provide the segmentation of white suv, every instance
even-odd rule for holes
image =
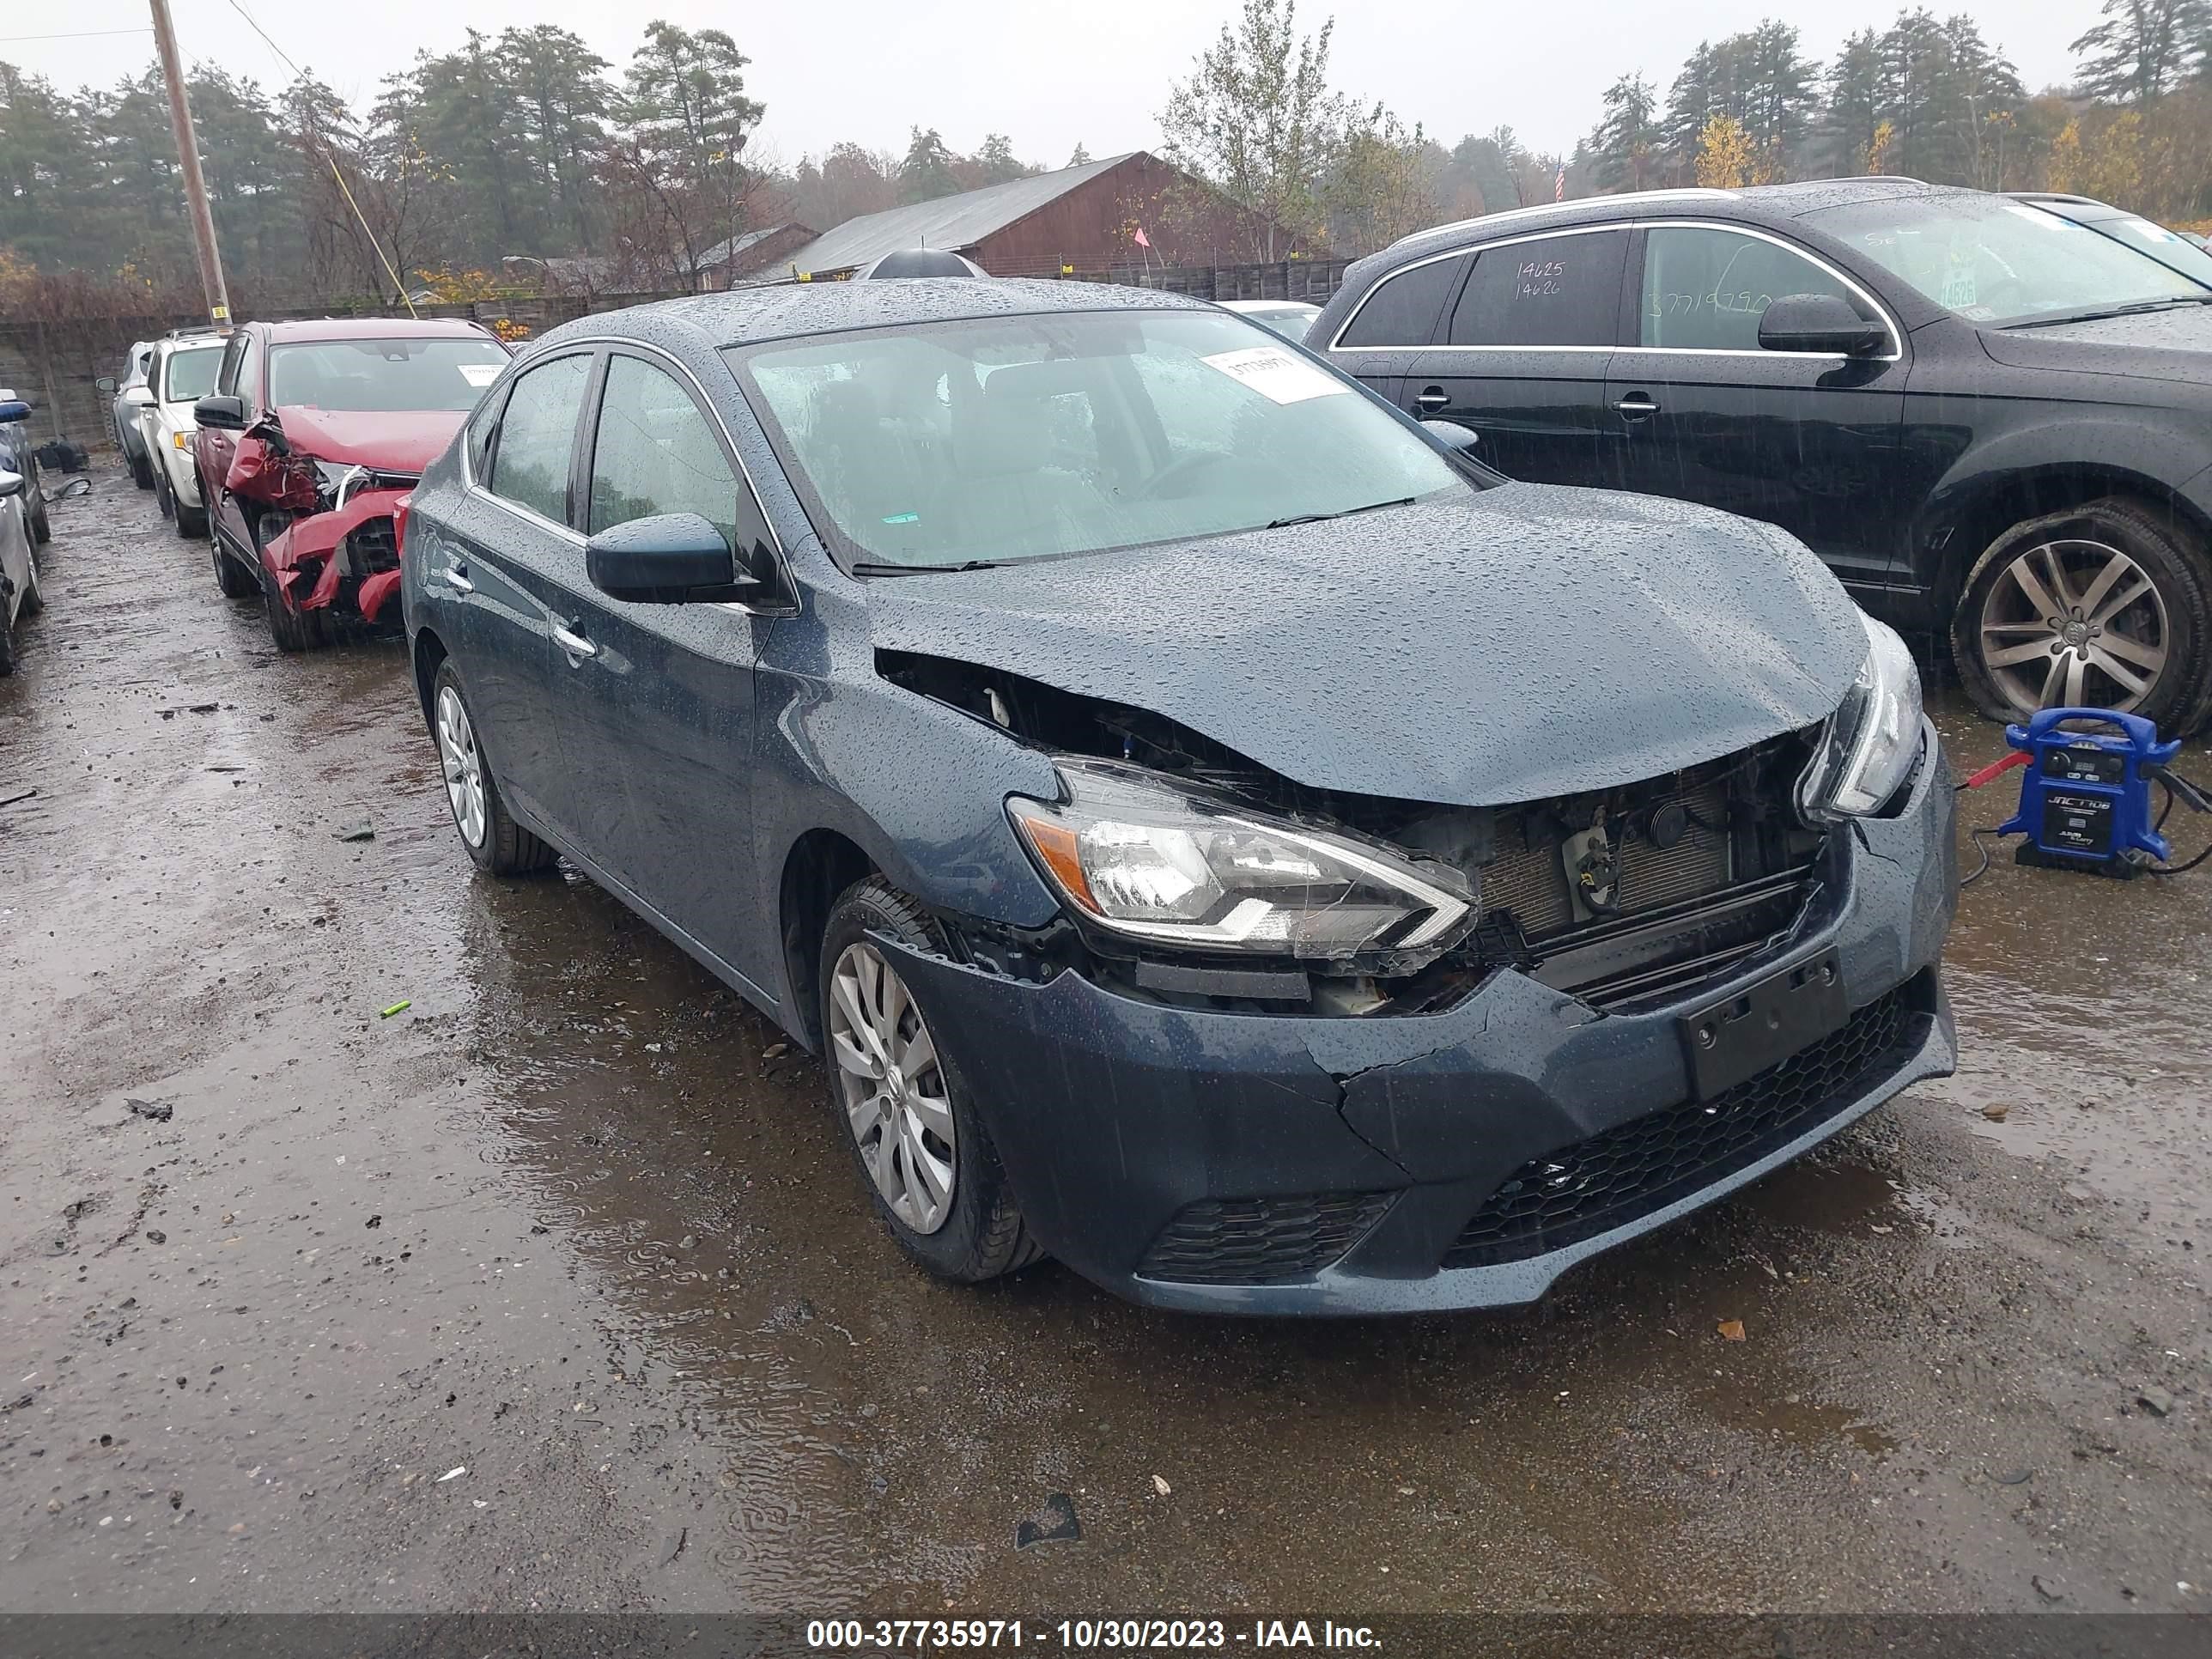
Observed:
[[[208,534],[208,520],[195,467],[192,437],[196,428],[194,405],[199,398],[212,392],[228,337],[228,331],[206,330],[179,332],[158,342],[149,369],[143,402],[136,407],[137,422],[153,469],[155,492],[164,515],[173,518],[179,536],[193,538]]]

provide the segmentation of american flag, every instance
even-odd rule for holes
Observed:
[[[1555,179],[1554,201],[1564,201],[1566,180],[1566,170],[1563,162],[1558,169]]]

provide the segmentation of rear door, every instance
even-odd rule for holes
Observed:
[[[1419,417],[1443,419],[1470,428],[1480,435],[1479,458],[1515,479],[1550,483],[1601,485],[1614,481],[1616,431],[1604,406],[1607,374],[1621,326],[1622,287],[1630,233],[1623,227],[1547,233],[1490,244],[1479,250],[1437,343],[1416,359],[1405,382],[1407,406]]]
[[[471,480],[441,535],[419,541],[410,527],[406,558],[419,558],[426,610],[435,611],[474,710],[484,753],[503,792],[529,821],[565,842],[579,834],[592,781],[576,777],[563,750],[550,630],[562,573],[581,558],[570,479],[596,355],[589,347],[546,359],[525,369],[469,423],[465,456]]]
[[[1677,222],[1643,229],[1635,338],[1614,357],[1606,397],[1626,488],[1700,502],[1778,525],[1800,538],[1849,582],[1881,584],[1901,568],[1907,519],[1925,492],[1910,485],[1917,469],[1899,453],[1906,369],[1900,331],[1890,321],[1890,345],[1876,358],[1763,350],[1758,342],[1759,319],[1775,298],[1805,294],[1840,295],[1867,318],[1883,315],[1871,296],[1821,261],[1779,238],[1740,228]]]
[[[1420,353],[1435,338],[1447,306],[1467,268],[1468,255],[1455,252],[1405,266],[1376,284],[1338,331],[1334,343],[1310,337],[1304,343],[1313,350],[1326,348],[1332,362],[1389,401],[1403,405],[1405,378]]]

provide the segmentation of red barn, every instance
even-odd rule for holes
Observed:
[[[777,270],[761,270],[758,280],[802,273],[817,280],[840,277],[895,250],[927,247],[963,253],[994,276],[1054,276],[1066,267],[1085,271],[1126,266],[1215,264],[1327,255],[1327,249],[1301,245],[1291,234],[1243,209],[1197,178],[1141,150],[849,220],[786,255]]]

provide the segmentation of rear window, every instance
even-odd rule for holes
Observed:
[[[163,369],[162,402],[195,400],[214,391],[216,373],[223,360],[224,348],[219,344],[172,351]]]
[[[339,412],[469,411],[508,361],[504,349],[490,339],[418,337],[279,343],[270,351],[269,400],[272,406],[303,406]]]
[[[1447,258],[1410,267],[1386,278],[1368,294],[1337,343],[1346,347],[1421,347],[1428,344],[1457,273],[1464,267],[1462,258]]]

